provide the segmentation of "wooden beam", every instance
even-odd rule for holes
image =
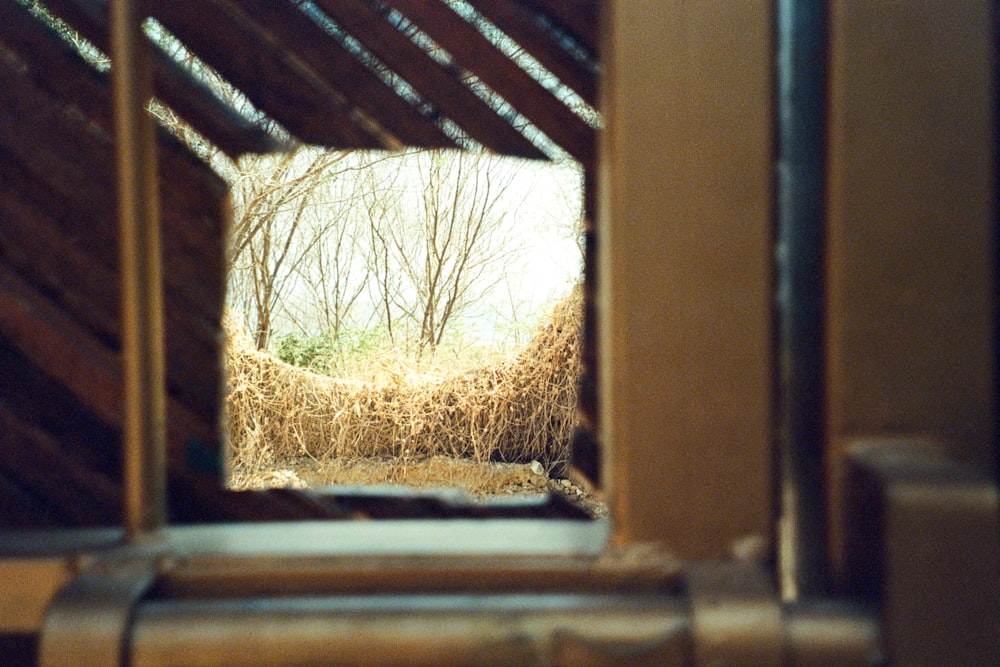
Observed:
[[[207,0],[197,3],[163,0],[152,5],[153,16],[192,51],[240,90],[257,107],[279,122],[303,142],[342,148],[384,148],[383,141],[357,122],[347,101],[340,92],[329,87],[283,43],[224,0]],[[365,86],[366,82],[361,80],[358,85]]]
[[[549,16],[555,24],[564,30],[593,54],[597,53],[600,45],[599,24],[600,0],[521,0],[528,4],[533,5]]]
[[[599,206],[600,418],[615,539],[622,542],[661,542],[685,559],[724,556],[746,536],[765,546],[773,541],[772,361],[773,275],[773,3],[767,0],[612,4],[609,50],[605,53],[608,125],[603,134]]]
[[[551,31],[544,29],[538,19],[538,13],[526,4],[509,0],[468,0],[473,7],[515,41],[559,79],[561,83],[569,87],[589,104],[597,105],[597,76],[594,64],[583,62],[560,45]]]
[[[203,83],[197,80],[157,45],[151,45],[154,90],[157,97],[181,115],[196,130],[234,159],[245,153],[266,153],[281,149],[284,145],[261,126],[242,116]],[[109,53],[106,5],[96,0],[47,0],[46,6],[104,52]],[[30,32],[19,25],[12,31],[24,35]],[[34,47],[33,52],[38,57],[44,57],[43,49]]]
[[[594,161],[596,132],[569,109],[549,91],[518,66],[468,22],[447,5],[439,0],[386,0],[386,4],[403,14],[452,55],[458,66],[474,73],[520,113],[575,159],[588,167]]]
[[[462,83],[458,70],[447,68],[429,55],[367,4],[359,0],[318,0],[317,5],[329,16],[406,81],[427,101],[462,129],[472,138],[488,148],[499,153],[537,159],[545,157],[543,153]]]
[[[283,46],[303,65],[303,71],[322,86],[335,91],[356,110],[356,122],[367,124],[375,135],[386,137],[386,147],[416,146],[432,148],[456,147],[454,143],[438,126],[434,120],[401,96],[334,38],[292,3],[267,0],[242,0],[234,5],[263,31],[269,39]]]

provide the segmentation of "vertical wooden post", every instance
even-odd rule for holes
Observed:
[[[930,436],[946,445],[952,458],[986,468],[992,467],[996,402],[994,373],[995,171],[993,3],[987,0],[946,3],[924,2],[890,3],[847,0],[830,4],[830,83],[827,259],[827,386],[830,489],[835,566],[841,567],[844,530],[843,474],[848,446],[854,438],[870,436]]]
[[[111,0],[110,7],[119,215],[124,400],[123,456],[126,533],[132,538],[161,527],[165,519],[165,457],[166,425],[161,262],[155,136],[151,117],[147,110],[151,95],[148,45],[142,31],[146,3],[139,0]]]
[[[602,109],[607,115],[599,168],[599,267],[601,432],[608,459],[608,488],[618,542],[657,541],[690,558],[719,556],[744,537],[755,536],[758,542],[773,538],[772,368],[773,171],[773,3],[769,0],[712,0],[700,2],[618,0],[605,6],[608,42],[602,48],[606,79]]]

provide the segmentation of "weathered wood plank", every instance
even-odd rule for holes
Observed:
[[[76,294],[80,307],[72,311],[105,341],[117,339],[117,298],[118,292],[116,236],[110,133],[111,120],[107,102],[106,78],[82,64],[76,56],[59,45],[58,58],[44,49],[38,54],[23,54],[17,72],[0,65],[0,79],[9,83],[0,92],[5,101],[0,111],[0,126],[9,129],[0,136],[0,178],[5,188],[4,206],[11,216],[18,208],[27,218],[7,221],[8,246],[34,247],[35,259],[26,258],[20,269],[37,276],[47,262],[47,279],[35,282],[64,295]],[[224,207],[226,184],[176,142],[164,136],[159,153],[164,210],[164,253],[172,268],[165,278],[168,337],[169,388],[180,400],[207,419],[213,419],[220,400],[218,343],[225,288]],[[37,217],[56,226],[29,229]],[[20,230],[18,241],[9,237]],[[100,306],[88,313],[89,305]]]
[[[30,39],[31,25],[24,26],[25,32],[0,31],[0,41],[11,51],[7,55],[15,58],[14,69],[50,100],[53,108],[75,107],[84,118],[80,118],[71,113],[63,114],[62,121],[70,124],[91,121],[100,128],[101,132],[90,131],[90,135],[101,143],[110,143],[114,132],[110,99],[110,83],[107,75],[94,70],[60,40],[50,33],[34,34],[35,39]],[[160,166],[168,196],[176,196],[188,208],[202,209],[206,200],[220,202],[226,195],[228,186],[220,177],[176,141],[161,131],[161,160],[168,163]],[[222,227],[219,222],[205,230],[198,224],[194,229],[214,238]],[[174,181],[179,179],[185,181],[173,192]],[[21,29],[19,23],[9,27]]]
[[[72,393],[83,406],[104,423],[120,430],[123,420],[121,364],[119,357],[86,333],[81,326],[0,263],[0,333],[31,363],[42,369],[57,383]],[[193,438],[211,446],[219,441],[218,425],[198,417],[172,396],[168,402],[168,456],[183,462],[185,455],[185,446]]]
[[[448,69],[430,56],[367,4],[358,0],[318,0],[317,5],[329,16],[405,80],[427,101],[433,105],[476,141],[498,153],[537,159],[545,157],[543,153],[461,82],[459,69]]]
[[[519,67],[477,30],[443,2],[418,0],[386,0],[386,4],[394,8],[416,24],[455,58],[460,66],[473,72],[520,113],[533,123],[553,141],[584,165],[590,165],[594,159],[596,134],[594,130],[526,72]]]
[[[6,154],[0,172],[5,183],[20,184],[33,200],[59,222],[71,243],[77,244],[105,265],[114,269],[117,263],[113,161],[111,140],[96,126],[68,111],[0,62],[0,149]],[[224,186],[219,188],[218,199],[206,199],[206,191],[216,188],[193,176],[178,154],[168,149],[160,152],[161,160],[164,235],[163,240],[164,261],[172,268],[165,276],[167,298],[177,301],[178,305],[210,319],[218,318],[224,293],[223,276],[225,259],[222,245],[221,199]]]
[[[550,16],[554,23],[558,25],[582,45],[596,55],[599,49],[600,42],[599,29],[599,19],[600,5],[599,0],[518,0],[534,6]]]
[[[61,234],[57,224],[30,202],[15,187],[7,187],[0,199],[0,260],[35,286],[80,322],[103,343],[117,349],[119,324],[118,280],[112,271],[72,244]]]
[[[565,85],[572,89],[591,105],[595,105],[597,101],[597,76],[593,65],[577,59],[558,43],[553,34],[542,27],[537,14],[525,4],[509,0],[468,0],[472,6],[514,40],[543,65]]]
[[[334,90],[378,127],[375,133],[391,135],[388,143],[435,148],[455,147],[454,142],[437,126],[435,122],[398,94],[315,22],[290,3],[267,0],[244,0],[233,4],[256,24],[272,41],[277,41],[297,57],[296,62],[301,63],[304,76],[316,79],[319,85]]]
[[[113,427],[100,421],[67,389],[61,386],[23,354],[6,338],[0,334],[0,377],[4,377],[4,386],[16,387],[18,391],[5,391],[0,400],[8,410],[24,422],[38,427],[59,443],[62,449],[82,464],[111,476],[119,476],[121,467],[119,437]]]
[[[270,37],[244,15],[222,0],[207,0],[195,3],[178,0],[163,0],[152,4],[153,16],[192,51],[236,86],[259,108],[264,110],[304,142],[344,148],[380,148],[384,146],[378,138],[356,123],[340,95],[324,86],[317,86],[317,80],[285,46]]]
[[[263,153],[278,150],[283,145],[259,125],[251,122],[236,112],[205,85],[194,78],[159,47],[152,44],[153,62],[153,78],[155,94],[187,120],[193,127],[228,155],[234,158],[245,153]],[[15,4],[0,5],[0,24],[3,28],[6,43],[21,42],[25,45],[19,51],[32,54],[36,62],[62,50],[57,37]],[[49,8],[105,53],[109,53],[106,8],[95,0],[49,0],[45,3]],[[75,72],[68,76],[60,76],[66,71],[59,67],[48,68],[51,75],[59,79],[59,86],[72,86],[82,73]]]
[[[35,498],[44,498],[46,505],[66,523],[76,526],[112,525],[120,521],[122,501],[118,483],[104,471],[90,468],[77,461],[63,449],[59,443],[41,429],[17,418],[0,401],[0,431],[3,435],[0,450],[0,473],[30,491]]]
[[[0,247],[4,263],[32,283],[105,345],[116,350],[119,344],[119,308],[120,280],[114,271],[62,235],[60,227],[45,212],[23,197],[21,191],[8,180],[4,195],[0,200]],[[205,419],[211,419],[221,402],[219,341],[220,337],[219,317],[210,322],[169,298],[165,300],[166,347],[168,367],[168,390],[182,402]],[[0,167],[1,178],[5,167],[15,167],[0,150],[0,158],[6,163]]]
[[[66,241],[50,218],[22,198],[17,190],[9,189],[0,200],[0,251],[2,262],[33,285],[110,349],[117,350],[120,343],[119,297],[120,287],[118,276]],[[168,301],[165,305],[165,319],[168,391],[205,419],[212,419],[221,402],[219,325],[202,321]]]

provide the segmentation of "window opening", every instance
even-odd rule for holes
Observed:
[[[462,70],[461,83],[553,162],[494,156],[429,102],[325,12],[333,5],[303,2],[298,9],[426,117],[431,117],[460,150],[340,151],[294,144],[293,133],[255,106],[246,95],[152,17],[143,26],[160,61],[173,61],[240,119],[288,150],[278,154],[234,156],[233,147],[217,146],[168,103],[154,98],[149,107],[159,124],[231,185],[234,219],[229,254],[227,335],[229,462],[228,488],[291,487],[329,483],[425,483],[507,495],[553,489],[572,497],[585,496],[584,489],[565,478],[576,416],[582,321],[584,167],[474,73]],[[587,102],[469,4],[456,1],[451,8],[592,129],[601,118]],[[37,2],[24,3],[55,29],[98,70],[108,70],[108,57]],[[398,10],[384,9],[388,22],[447,67],[460,68],[458,61]],[[100,33],[95,15],[52,0],[78,24]],[[597,64],[579,47],[575,56],[592,72]],[[595,499],[587,505],[592,514],[604,514],[604,506]],[[378,125],[366,117],[361,124],[378,136]],[[347,113],[365,115],[344,102]]]
[[[230,488],[307,487],[360,484],[455,487],[476,495],[510,496],[555,490],[583,497],[584,490],[564,478],[570,439],[575,426],[582,318],[581,271],[582,174],[578,165],[569,161],[548,164],[459,151],[337,152],[304,147],[293,154],[241,160],[234,195],[234,228],[230,270],[227,416],[232,456]]]

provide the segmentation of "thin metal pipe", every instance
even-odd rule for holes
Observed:
[[[124,518],[127,537],[132,539],[163,526],[165,517],[165,469],[166,425],[160,233],[154,128],[147,107],[152,95],[149,48],[141,29],[147,3],[141,0],[111,0],[110,8],[112,72],[117,166],[124,388],[123,462],[124,472]]]
[[[777,269],[779,321],[778,332],[778,429],[782,516],[780,548],[783,596],[788,599],[825,593],[829,569],[826,551],[826,496],[824,448],[824,203],[825,175],[826,3],[813,0],[778,0],[778,91],[779,127]]]

